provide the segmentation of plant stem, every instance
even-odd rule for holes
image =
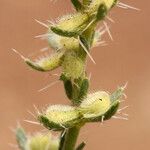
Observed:
[[[78,136],[80,129],[80,127],[75,127],[68,129],[65,136],[65,139],[62,150],[75,150],[75,147]]]

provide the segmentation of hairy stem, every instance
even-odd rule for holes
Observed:
[[[78,136],[79,135],[80,127],[75,127],[68,129],[65,136],[65,139],[62,150],[75,150],[75,147]]]

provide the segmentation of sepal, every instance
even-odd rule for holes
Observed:
[[[112,93],[110,98],[112,102],[116,101],[117,99],[119,101],[122,97],[124,95],[124,91],[126,87],[127,84],[124,85],[126,86],[118,87],[117,90]]]
[[[65,91],[68,98],[71,100],[73,99],[73,88],[72,81],[69,79],[63,74],[62,74],[60,78],[60,80],[62,80],[64,84]]]
[[[62,74],[60,78],[60,80],[62,80],[64,84],[65,91],[67,96],[73,103],[73,104],[78,105],[82,102],[82,98],[83,100],[87,95],[89,87],[89,79],[87,78],[79,78],[74,80],[74,83],[72,83],[72,80],[68,78],[63,74]]]
[[[109,94],[103,91],[100,91],[87,95],[87,98],[84,99],[81,104],[79,109],[85,120],[90,122],[91,121],[92,121],[100,117],[101,116],[103,116],[109,109],[111,105],[110,97]]]

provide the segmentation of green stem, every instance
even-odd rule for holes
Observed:
[[[75,150],[75,147],[78,136],[79,135],[80,127],[75,127],[68,129],[65,136],[65,139],[62,150]]]

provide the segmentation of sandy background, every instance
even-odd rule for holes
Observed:
[[[93,49],[92,54],[98,64],[94,65],[89,59],[88,72],[92,72],[91,86],[91,90],[98,89],[112,91],[119,85],[124,84],[127,80],[129,83],[126,92],[128,98],[122,105],[122,107],[127,105],[131,106],[125,112],[129,114],[129,121],[117,120],[113,119],[103,124],[87,124],[82,130],[80,138],[87,142],[86,150],[135,150],[150,149],[150,67],[149,35],[150,31],[149,28],[150,24],[149,15],[150,11],[149,7],[150,3],[148,0],[141,1],[129,0],[123,1],[142,9],[142,11],[125,10],[118,8],[113,9],[110,14],[115,21],[115,24],[108,22],[111,26],[112,33],[114,40],[112,43],[107,34],[103,38],[108,41],[108,46],[100,47]],[[37,90],[52,82],[57,80],[58,77],[50,76],[46,73],[42,73],[33,71],[26,66],[18,56],[11,51],[11,47],[18,50],[26,56],[32,55],[35,56],[40,55],[39,50],[47,46],[47,43],[33,37],[46,32],[46,29],[41,26],[33,20],[36,19],[43,21],[54,18],[72,11],[69,0],[61,0],[51,4],[49,0],[0,0],[0,150],[10,150],[15,148],[10,147],[9,143],[15,143],[14,133],[9,128],[16,128],[16,122],[19,121],[29,132],[42,130],[37,126],[23,122],[24,119],[33,119],[27,110],[34,112],[33,107],[34,103],[39,109],[48,104],[55,104],[60,103],[67,104],[68,102],[63,91],[62,82],[40,93]]]

